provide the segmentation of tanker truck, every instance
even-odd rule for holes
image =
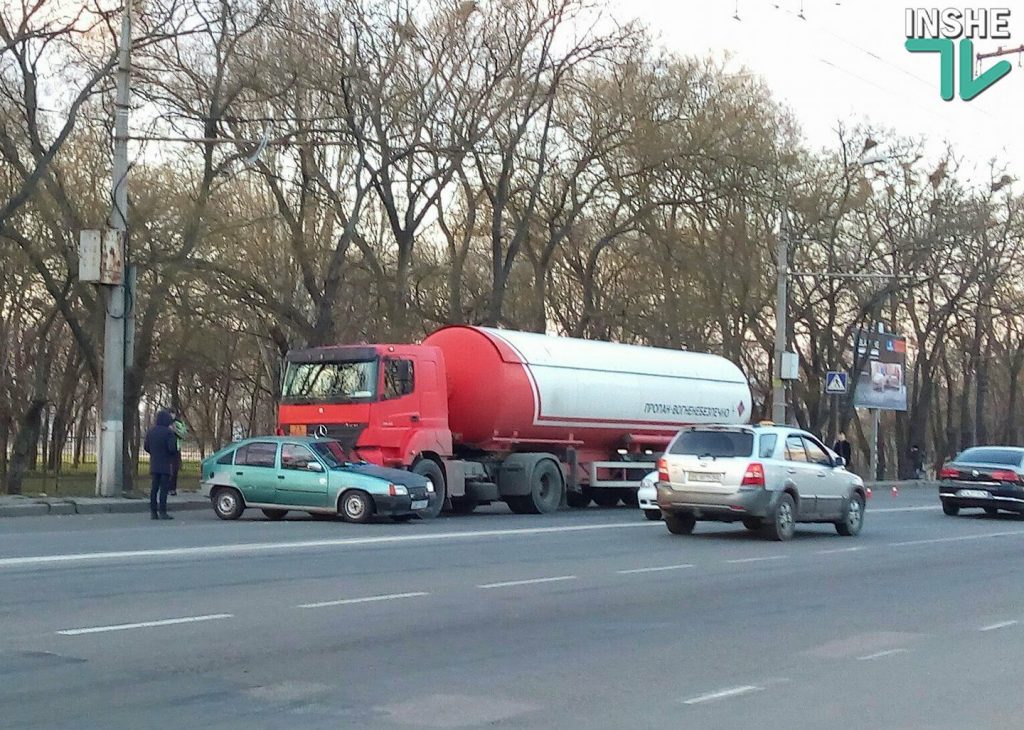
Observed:
[[[442,498],[433,500],[435,513],[445,507],[457,513],[469,513],[479,505],[503,500],[516,513],[549,513],[563,506],[614,505],[621,499],[634,504],[640,480],[655,467],[656,458],[682,425],[705,423],[746,423],[751,414],[751,393],[744,375],[731,361],[713,355],[454,324],[435,331],[420,343],[331,346],[289,351],[282,384],[278,433],[335,438],[368,463],[407,469],[429,478]]]

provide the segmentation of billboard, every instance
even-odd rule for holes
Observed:
[[[861,408],[902,411],[907,411],[906,358],[906,338],[894,334],[865,332],[857,333],[854,340],[855,366],[861,368],[855,377],[854,407]]]

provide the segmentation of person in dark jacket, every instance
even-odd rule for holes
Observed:
[[[151,492],[150,496],[151,518],[167,520],[173,519],[167,512],[167,498],[172,475],[178,452],[178,443],[177,436],[171,426],[174,417],[168,410],[162,410],[157,413],[155,425],[150,428],[146,435],[144,446],[145,450],[150,456]]]
[[[924,465],[925,455],[918,445],[914,444],[910,450],[909,457],[914,479],[919,480],[924,479],[925,473]]]
[[[847,469],[851,469],[852,459],[852,447],[844,432],[839,432],[838,438],[833,447],[833,451],[838,455],[844,459]]]

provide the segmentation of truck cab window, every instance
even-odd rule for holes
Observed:
[[[384,370],[383,399],[395,399],[412,393],[414,388],[414,369],[412,360],[386,360]]]

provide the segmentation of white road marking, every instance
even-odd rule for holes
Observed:
[[[857,551],[861,551],[865,549],[864,547],[854,546],[855,547],[839,548],[835,549],[819,550],[814,554],[823,555],[855,552]]]
[[[431,595],[426,592],[410,592],[406,593],[392,594],[347,599],[343,599],[298,605],[297,608],[309,609],[354,604],[366,603],[426,596]]]
[[[950,537],[926,539],[889,543],[889,547],[896,547],[922,545],[951,542],[965,541],[1012,536],[1019,536],[1024,535],[1024,530],[1010,531],[973,535]]]
[[[742,695],[757,692],[764,691],[765,688],[760,686],[746,685],[722,690],[702,695],[685,700],[683,704],[693,705]]]
[[[867,514],[890,513],[915,512],[918,511],[933,511],[941,509],[941,505],[934,505],[930,506],[918,506],[891,508],[868,508],[866,511]]]
[[[224,555],[242,555],[313,548],[358,546],[369,545],[415,543],[436,540],[461,540],[486,537],[568,533],[615,529],[661,527],[658,523],[646,521],[592,525],[572,525],[552,527],[499,529],[414,535],[327,539],[287,542],[246,543],[159,549],[63,554],[0,558],[0,568],[95,562],[107,560],[125,560],[155,558],[189,558]]]
[[[858,661],[865,661],[872,660],[889,656],[908,652],[908,650],[904,648],[897,648],[878,652],[864,656],[858,657]]]
[[[144,628],[167,626],[233,618],[233,614],[214,614],[206,615],[125,624],[64,630],[56,631],[58,635],[71,636]]]
[[[1005,628],[1019,624],[1018,620],[1009,620],[996,623],[979,628],[978,630],[982,632],[986,632]]]
[[[774,556],[770,556],[750,558],[727,560],[724,562],[731,564],[739,564],[770,561],[781,560],[786,559],[787,556],[779,555]]]
[[[576,575],[569,575],[567,576],[562,576],[502,582],[479,585],[476,588],[483,589],[491,589],[545,583],[565,581],[577,579]]]
[[[615,571],[619,574],[623,575],[667,571],[681,569],[694,568],[694,564],[681,564],[677,565],[673,565],[642,568]]]

